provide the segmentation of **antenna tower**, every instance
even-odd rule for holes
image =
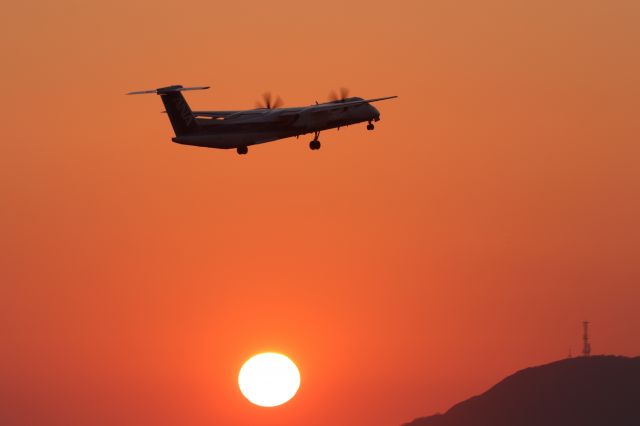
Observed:
[[[583,348],[582,355],[585,357],[589,357],[591,353],[591,346],[589,340],[588,329],[589,321],[583,321],[583,327],[584,331],[583,336]]]

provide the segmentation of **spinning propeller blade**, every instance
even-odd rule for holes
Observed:
[[[265,92],[262,97],[262,101],[257,102],[256,105],[257,108],[272,109],[281,107],[284,103],[281,97],[277,96],[273,99],[271,92]]]
[[[329,99],[332,101],[338,101],[343,102],[348,98],[349,94],[349,89],[344,87],[342,87],[338,90],[340,91],[332,90],[329,95]]]

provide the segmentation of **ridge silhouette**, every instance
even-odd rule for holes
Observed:
[[[444,413],[416,419],[402,426],[565,426],[569,425],[584,426],[640,426],[640,357],[604,356],[593,356],[568,359],[522,370],[506,378],[482,394],[459,403]]]

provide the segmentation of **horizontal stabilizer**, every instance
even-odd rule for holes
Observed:
[[[205,90],[210,88],[210,86],[202,86],[188,87],[184,87],[180,85],[175,85],[156,89],[139,91],[128,92],[127,95],[150,94],[157,94],[161,95],[164,94],[175,93],[184,91],[201,90]]]

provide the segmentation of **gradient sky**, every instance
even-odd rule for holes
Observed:
[[[640,167],[640,4],[637,0],[471,1],[176,2],[139,0],[103,2],[37,0],[4,4],[0,40],[2,51],[2,150],[0,166],[0,425],[233,425],[394,425],[448,408],[521,368],[552,361],[580,351],[581,320],[592,320],[593,353],[640,354]],[[211,91],[185,94],[193,108],[251,108],[264,90],[280,94],[290,107],[325,100],[330,90],[346,85],[356,97],[401,96],[380,105],[382,120],[371,133],[362,125],[321,133],[322,150],[309,151],[307,137],[252,147],[248,155],[171,144],[172,131],[158,97],[126,97],[124,92],[168,85],[212,85]],[[244,360],[263,349],[291,355],[302,371],[302,388],[291,402],[275,410],[251,406],[239,393],[235,377]]]

